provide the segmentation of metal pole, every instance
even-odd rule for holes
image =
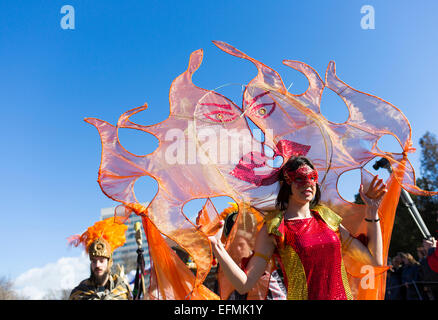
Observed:
[[[138,288],[139,291],[142,291],[143,297],[144,298],[146,294],[145,284],[144,277],[144,261],[143,256],[142,241],[141,224],[137,221],[134,225],[135,234],[136,242],[138,247],[137,252],[138,255],[137,260],[137,272],[139,272],[140,276],[141,288]],[[140,298],[141,293],[139,294],[138,294],[137,298]]]
[[[432,237],[419,212],[408,192],[401,187],[401,198],[404,204],[408,209],[417,226],[425,239],[429,239]],[[382,158],[373,165],[373,167],[376,171],[380,168],[384,168],[391,174],[393,173],[388,160],[384,158]]]
[[[419,300],[423,300],[422,295],[421,295],[419,290],[415,282],[416,281],[412,281],[412,283],[416,291],[417,295],[419,299]]]
[[[405,205],[408,209],[410,213],[425,239],[429,239],[432,237],[420,214],[417,208],[411,198],[408,192],[402,188],[401,191],[401,197]]]

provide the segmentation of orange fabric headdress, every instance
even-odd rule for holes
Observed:
[[[90,254],[89,250],[91,246],[95,241],[103,239],[102,243],[106,242],[109,246],[108,250],[111,254],[117,248],[124,245],[126,241],[125,233],[128,227],[122,223],[122,219],[118,217],[112,217],[96,222],[93,226],[89,227],[82,235],[76,235],[69,238],[68,240],[70,244],[76,247],[80,245],[84,246],[87,253]]]

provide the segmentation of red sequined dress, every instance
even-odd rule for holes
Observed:
[[[312,218],[302,219],[283,220],[283,212],[274,212],[266,216],[265,221],[269,233],[275,236],[277,243],[277,248],[274,255],[281,264],[287,290],[287,298],[291,300],[351,300],[352,296],[348,282],[346,272],[342,258],[342,251],[340,238],[338,230],[341,218],[328,208],[320,206],[312,211]]]

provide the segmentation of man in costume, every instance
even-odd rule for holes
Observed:
[[[100,221],[90,228],[80,237],[75,236],[69,241],[77,247],[81,243],[85,245],[90,259],[90,277],[84,280],[76,287],[72,291],[69,298],[71,300],[131,300],[132,296],[128,285],[120,274],[115,274],[111,273],[111,268],[113,263],[112,254],[116,246],[124,245],[125,239],[124,233],[127,227],[125,225],[114,222],[115,218],[110,218]]]

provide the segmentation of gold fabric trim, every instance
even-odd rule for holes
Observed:
[[[318,205],[313,210],[317,211],[321,217],[329,227],[332,231],[337,231],[342,220],[342,218],[333,211],[326,206]],[[277,210],[269,212],[264,219],[266,224],[268,233],[273,234],[279,236],[283,236],[278,230],[279,225],[280,225],[283,218],[284,212]]]
[[[268,234],[272,234],[280,237],[284,236],[279,232],[278,228],[280,225],[283,218],[283,212],[278,210],[269,213],[264,217],[265,223],[267,227],[267,230]]]
[[[317,211],[321,217],[332,231],[337,231],[342,220],[342,218],[330,209],[327,207],[321,205],[317,205],[313,210]]]
[[[288,286],[287,299],[290,300],[308,300],[308,292],[306,276],[304,268],[298,255],[291,246],[288,245],[284,248],[279,250],[279,253],[284,266]]]
[[[341,272],[342,280],[345,291],[346,296],[348,300],[352,300],[354,299],[351,291],[346,270],[344,263],[343,258],[341,258]]]
[[[102,292],[97,292],[95,284],[89,279],[82,281],[77,287],[72,290],[69,300],[132,300],[129,286],[117,275],[111,275],[107,284],[107,289]]]

